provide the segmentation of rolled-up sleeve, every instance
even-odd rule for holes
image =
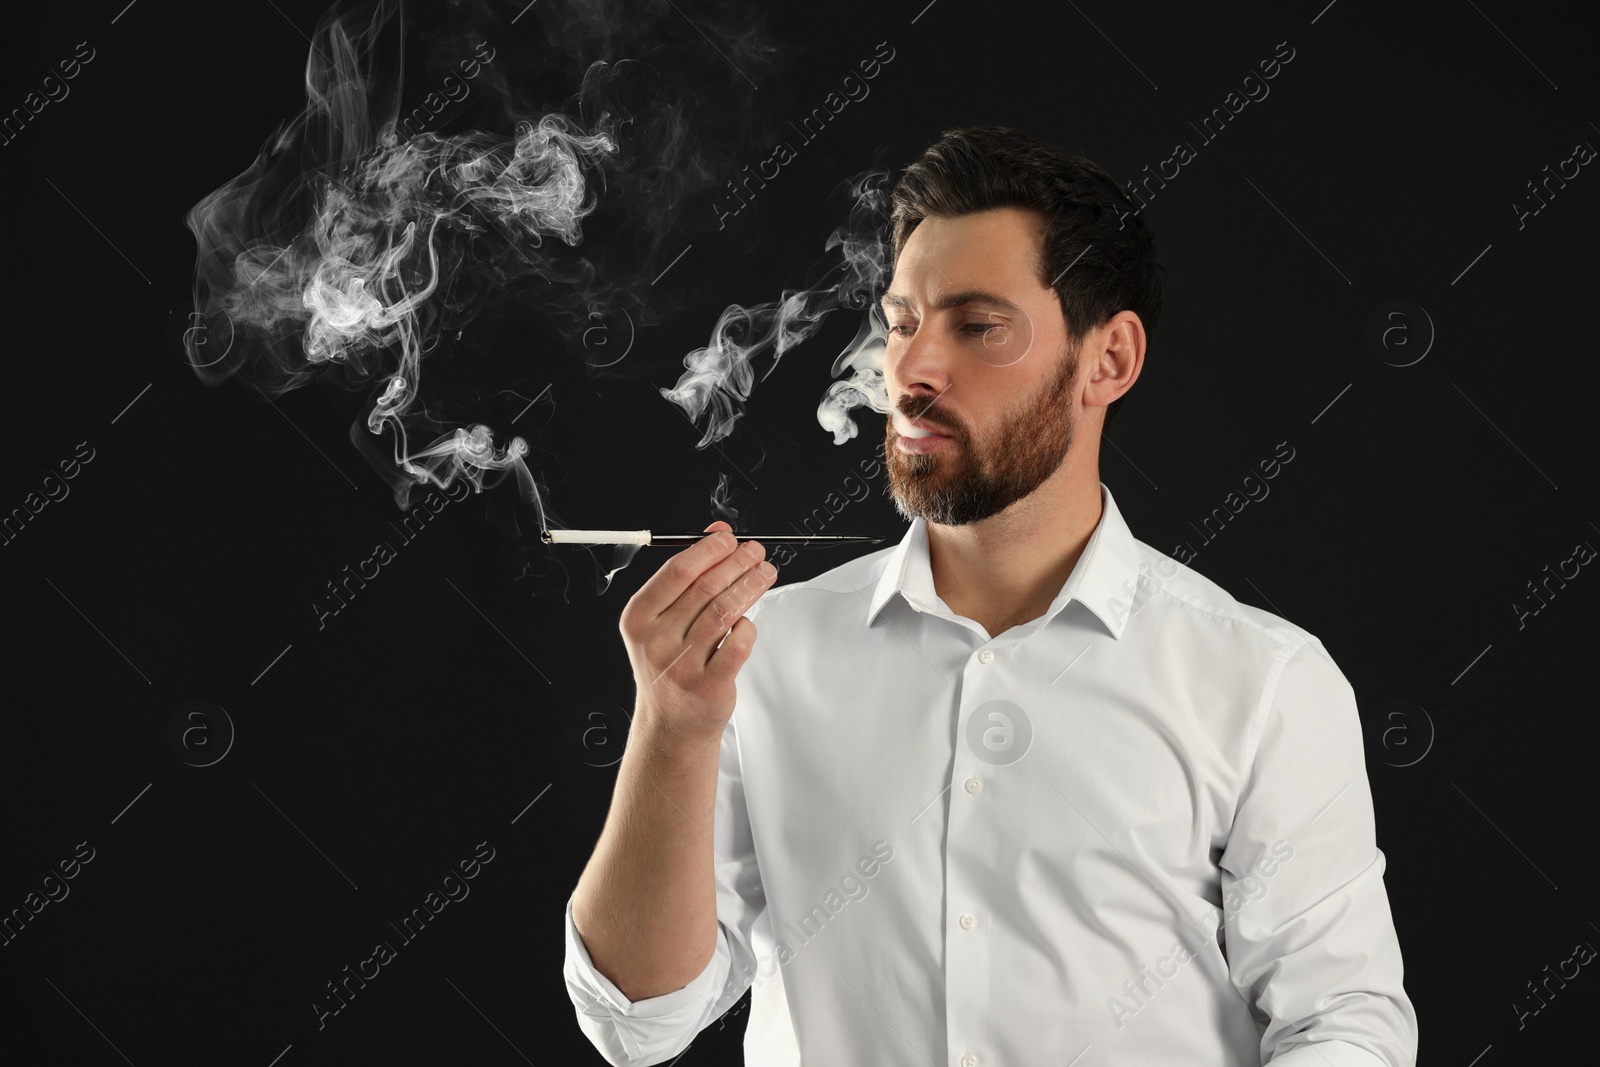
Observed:
[[[573,921],[571,894],[566,902],[564,977],[580,1028],[609,1064],[636,1067],[662,1063],[680,1054],[704,1028],[732,1007],[752,984],[757,970],[751,931],[766,906],[757,866],[744,794],[734,712],[721,738],[713,834],[718,923],[715,953],[703,971],[681,989],[633,1002],[595,967]]]
[[[1241,791],[1229,840],[1221,860],[1224,901],[1224,948],[1233,984],[1264,1025],[1260,1045],[1261,1061],[1276,1067],[1415,1067],[1418,1021],[1402,985],[1402,958],[1383,881],[1385,857],[1376,846],[1374,816],[1355,693],[1318,639],[1311,637],[1284,647],[1269,671],[1258,710],[1255,755]]]

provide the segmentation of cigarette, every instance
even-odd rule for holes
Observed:
[[[692,545],[711,534],[707,533],[660,534],[647,530],[591,530],[547,529],[542,531],[542,540],[547,544],[588,544],[678,546]],[[734,536],[740,541],[757,540],[764,544],[788,543],[805,544],[827,544],[856,542],[881,543],[885,538],[866,535],[756,535],[735,532]]]

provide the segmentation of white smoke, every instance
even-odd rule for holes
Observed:
[[[481,416],[457,417],[459,398],[438,387],[440,360],[474,350],[467,329],[502,304],[535,314],[572,339],[593,321],[627,323],[628,329],[660,321],[671,296],[650,285],[683,244],[680,207],[693,195],[716,192],[745,140],[760,139],[747,93],[707,92],[705,65],[672,51],[704,48],[704,37],[679,33],[682,14],[666,0],[542,0],[510,21],[504,3],[464,0],[429,8],[430,69],[459,69],[474,82],[470,102],[493,131],[423,132],[401,111],[409,0],[341,0],[319,20],[306,60],[306,107],[271,134],[250,166],[197,202],[185,219],[197,242],[193,306],[204,322],[232,326],[231,343],[222,357],[189,352],[196,376],[214,386],[236,377],[271,399],[315,382],[365,394],[365,412],[351,423],[350,439],[406,509],[420,486],[447,488],[463,477],[478,491],[512,477],[538,528],[562,525],[525,461],[531,446],[521,437],[500,438]],[[677,387],[659,390],[702,430],[701,449],[729,435],[756,383],[752,360],[770,352],[773,366],[839,307],[865,311],[863,328],[833,367],[852,376],[831,386],[817,416],[839,444],[857,433],[849,409],[865,404],[887,413],[881,369],[884,328],[875,301],[888,270],[886,173],[874,169],[850,181],[851,217],[824,244],[840,258],[824,287],[785,291],[777,302],[723,311],[706,346],[689,353]],[[762,13],[732,0],[704,0],[695,11],[696,28],[717,38],[730,85],[771,66],[774,49],[756,29]],[[517,553],[525,572],[561,568],[540,545]],[[743,511],[722,480],[710,503],[722,515]],[[445,130],[456,117],[442,101],[422,109]],[[495,521],[510,537],[521,531],[509,504]],[[548,385],[535,398],[553,412],[555,400]],[[662,80],[681,69],[681,85]]]
[[[753,360],[770,351],[773,360],[762,379],[771,374],[784,354],[816,332],[829,314],[840,308],[865,309],[864,321],[856,337],[834,362],[833,377],[848,369],[853,373],[849,381],[832,383],[818,411],[818,420],[839,445],[858,434],[849,409],[865,404],[886,415],[890,408],[881,370],[887,329],[876,301],[892,268],[886,226],[888,215],[887,171],[871,168],[846,183],[853,200],[847,224],[834,230],[825,243],[825,251],[839,250],[838,279],[825,288],[785,290],[779,300],[752,306],[728,305],[719,318],[708,345],[694,350],[684,358],[686,370],[672,389],[661,389],[662,396],[680,406],[693,423],[704,423],[704,434],[695,447],[703,449],[731,433],[754,384]]]
[[[409,0],[340,0],[319,19],[306,57],[304,110],[271,134],[250,166],[196,203],[185,219],[198,244],[193,294],[197,320],[233,330],[225,356],[213,357],[185,338],[192,369],[210,386],[237,378],[272,399],[316,381],[366,394],[366,412],[351,424],[350,438],[406,509],[421,486],[447,488],[463,477],[479,491],[511,475],[538,528],[552,525],[544,493],[523,460],[531,448],[520,436],[498,441],[489,424],[456,415],[423,365],[471,350],[467,329],[494,305],[515,304],[572,338],[574,323],[656,321],[673,297],[658,287],[644,305],[647,284],[682,243],[674,215],[687,199],[714,191],[754,130],[743,98],[705,91],[704,38],[679,33],[682,16],[667,0],[547,0],[514,14],[493,0],[456,0],[419,11],[432,22],[408,36]],[[474,82],[470,103],[493,132],[423,133],[402,106],[407,36],[429,41],[428,68],[457,70]],[[770,65],[771,46],[758,30],[761,14],[728,0],[708,0],[695,19],[741,70],[723,72],[729,85]],[[432,92],[421,109],[443,129],[458,117]],[[599,220],[605,233],[599,245],[583,247],[586,227]],[[496,524],[515,537],[519,522],[508,506]],[[674,85],[662,71],[686,71]]]

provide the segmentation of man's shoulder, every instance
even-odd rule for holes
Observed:
[[[1275,649],[1311,643],[1321,646],[1319,639],[1304,628],[1275,612],[1243,602],[1214,580],[1139,540],[1139,600],[1134,609],[1149,603],[1158,603],[1197,627],[1233,631],[1246,639],[1260,642]]]
[[[1301,688],[1309,686],[1312,691],[1351,690],[1351,682],[1318,635],[1272,610],[1244,603],[1211,578],[1141,542],[1140,589],[1148,615],[1143,623],[1136,616],[1127,625],[1166,630],[1158,644],[1169,647],[1173,644],[1199,650],[1197,662],[1227,662],[1252,668],[1240,671],[1240,678],[1280,688],[1291,674]]]

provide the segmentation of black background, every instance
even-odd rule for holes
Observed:
[[[758,304],[818,275],[826,234],[843,220],[839,182],[875,162],[899,169],[948,126],[1009,124],[1087,155],[1127,182],[1187,140],[1199,153],[1147,206],[1168,275],[1166,308],[1141,377],[1107,439],[1101,470],[1136,536],[1168,553],[1187,540],[1202,574],[1321,637],[1361,699],[1386,880],[1420,1025],[1422,1065],[1553,1062],[1590,1043],[1600,980],[1588,966],[1520,1029],[1513,1003],[1582,941],[1597,946],[1593,658],[1599,580],[1587,565],[1537,615],[1526,584],[1600,537],[1594,487],[1595,248],[1600,180],[1589,165],[1520,229],[1514,206],[1581,141],[1600,145],[1595,26],[1589,4],[1536,2],[1127,4],[789,3],[764,8],[772,50],[752,88],[694,27],[718,25],[707,4],[618,6],[615,15],[706,46],[680,80],[751,115],[751,135],[729,158],[754,163],[766,132],[808,111],[883,40],[896,59],[725,231],[704,201],[685,206],[661,322],[640,329],[624,375],[589,376],[567,348],[539,344],[501,385],[526,399],[551,386],[555,414],[510,426],[522,399],[477,416],[538,443],[566,525],[703,529],[720,474],[739,491],[738,530],[782,530],[806,516],[881,442],[882,417],[858,409],[863,435],[837,448],[814,413],[859,313],[839,313],[760,384],[725,451],[693,448],[700,433],[660,396],[728,303]],[[325,6],[303,0],[217,4],[98,0],[10,12],[0,106],[9,112],[85,39],[97,57],[0,152],[8,328],[0,507],[8,515],[85,441],[96,457],[0,551],[5,612],[2,912],[9,913],[85,840],[95,859],[0,952],[3,1060],[43,1064],[596,1063],[562,985],[562,910],[606,814],[633,688],[617,612],[668,551],[649,548],[601,594],[585,556],[570,556],[564,591],[519,582],[480,495],[450,506],[323,630],[308,605],[401,516],[386,488],[348,442],[359,398],[307,388],[269,405],[248,389],[204,387],[170,341],[195,269],[187,208],[248,165],[271,131],[303,107],[307,39]],[[482,841],[495,850],[471,889],[321,1030],[309,1004]],[[194,699],[222,707],[238,734],[223,761],[187,766],[167,740],[174,709]],[[1367,340],[1373,316],[1391,299],[1424,309],[1436,337],[1420,362],[1392,367]],[[1284,441],[1295,450],[1270,487],[1207,545],[1192,528]],[[1192,128],[1285,40],[1296,56],[1211,144]],[[680,1063],[737,1063],[747,1001],[697,1038]],[[879,482],[829,532],[903,534]],[[779,579],[801,582],[866,548],[806,551]],[[573,723],[601,705],[616,708],[616,735],[574,745]],[[495,5],[506,34],[536,45],[539,22]],[[1429,328],[1415,312],[1403,320],[1409,344],[1423,344]]]

